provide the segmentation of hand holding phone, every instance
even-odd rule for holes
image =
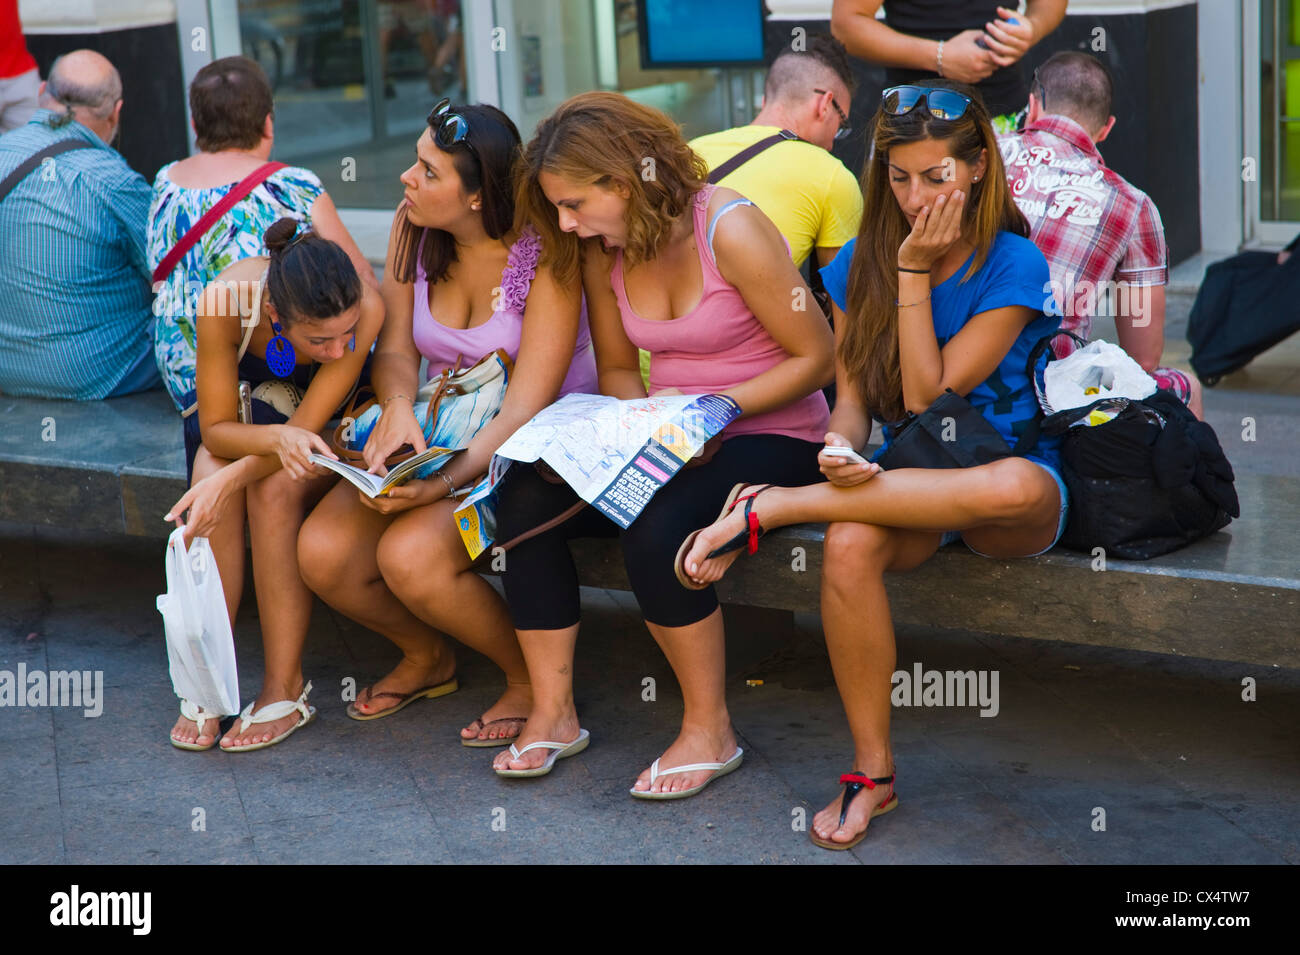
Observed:
[[[863,464],[868,464],[869,462],[857,452],[850,447],[842,446],[827,446],[822,449],[821,453],[830,456],[844,458],[848,463]]]

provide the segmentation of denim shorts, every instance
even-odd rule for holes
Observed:
[[[1067,488],[1062,477],[1057,469],[1035,458],[1026,457],[1027,460],[1041,467],[1049,473],[1057,484],[1059,490],[1060,504],[1058,526],[1054,539],[1047,547],[1037,553],[1026,556],[1039,556],[1054,547],[1061,537],[1067,525],[1069,501]],[[963,539],[961,531],[949,531],[944,533],[940,545],[942,547]],[[981,556],[988,556],[976,550],[967,543],[967,547],[973,552]]]

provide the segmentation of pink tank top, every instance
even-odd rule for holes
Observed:
[[[716,265],[708,241],[707,208],[714,186],[706,186],[696,195],[693,212],[695,237],[703,279],[702,297],[693,309],[684,315],[668,321],[647,320],[635,314],[628,301],[624,283],[622,249],[617,250],[610,278],[627,336],[634,345],[651,353],[650,392],[672,387],[685,394],[719,392],[756,377],[789,357],[749,309],[738,290],[724,279]],[[725,430],[723,439],[745,434],[778,434],[821,443],[828,427],[830,410],[820,389],[782,408],[733,421]]]
[[[481,325],[465,329],[452,328],[439,323],[430,312],[428,279],[418,260],[413,288],[413,336],[416,347],[428,361],[428,374],[431,379],[461,359],[461,367],[466,368],[498,348],[504,349],[512,360],[517,360],[521,337],[525,306],[541,250],[541,239],[533,229],[527,227],[509,250],[507,264],[501,276],[500,305],[489,320]],[[597,374],[584,301],[574,356],[559,394],[595,393],[597,389]]]

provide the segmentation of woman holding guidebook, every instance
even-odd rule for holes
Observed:
[[[444,100],[428,115],[428,126],[415,145],[416,162],[400,176],[406,193],[394,216],[382,286],[388,316],[374,355],[372,381],[383,412],[363,448],[368,469],[385,474],[384,460],[404,446],[425,450],[424,430],[413,412],[421,358],[427,358],[430,379],[458,363],[465,368],[500,348],[515,362],[499,414],[478,432],[469,445],[430,477],[396,486],[385,496],[370,498],[341,481],[306,521],[299,538],[299,553],[306,582],[329,605],[393,641],[404,655],[394,670],[360,692],[347,713],[357,721],[392,715],[415,700],[442,696],[457,689],[455,653],[443,635],[450,635],[492,659],[506,673],[506,693],[460,733],[467,746],[502,746],[520,733],[533,704],[528,674],[503,600],[475,571],[454,519],[453,491],[472,484],[485,472],[498,445],[560,394],[595,390],[595,366],[577,283],[559,283],[550,268],[538,265],[542,242],[532,229],[515,229],[513,166],[521,148],[518,132],[505,113],[484,104],[451,109]]]
[[[735,481],[752,472],[789,485],[820,480],[815,457],[829,414],[820,390],[832,374],[832,335],[818,309],[797,307],[812,300],[777,230],[758,209],[731,190],[706,186],[706,170],[667,116],[618,94],[595,92],[573,97],[542,123],[525,152],[520,209],[542,232],[546,257],[565,286],[582,279],[590,312],[602,393],[625,400],[647,397],[639,371],[638,346],[653,353],[650,390],[659,394],[726,394],[743,412],[724,431],[720,449],[705,463],[682,469],[653,499],[621,537],[629,577],[648,626],[680,681],[686,707],[680,735],[633,785],[632,796],[662,799],[690,796],[740,764],[742,758],[725,704],[725,651],[721,612],[711,588],[684,588],[673,572],[673,557],[685,532],[715,514]],[[591,507],[509,551],[504,583],[537,701],[518,743],[493,761],[500,776],[540,775],[587,744],[573,703],[572,670],[580,615],[578,583],[567,541],[575,537],[614,534],[616,527]],[[514,466],[500,488],[497,537],[505,541],[563,513],[578,498],[567,486],[547,483],[533,467]]]
[[[684,573],[701,583],[718,581],[737,554],[738,543],[774,528],[800,522],[828,522],[823,560],[822,617],[829,654],[854,741],[854,761],[841,795],[815,817],[809,836],[821,847],[846,850],[861,841],[871,818],[895,807],[894,764],[889,738],[891,677],[896,653],[883,573],[916,568],[943,544],[961,539],[976,553],[998,557],[1037,555],[1053,546],[1066,524],[1067,493],[1059,472],[1059,439],[1042,439],[1031,452],[968,468],[881,467],[830,453],[833,446],[861,449],[870,435],[871,417],[890,422],[923,412],[949,389],[966,398],[1010,447],[1037,413],[1035,390],[1026,370],[1030,352],[1039,339],[1055,332],[1060,322],[1042,309],[1049,269],[1008,189],[988,114],[974,91],[960,84],[940,80],[886,90],[874,122],[874,153],[863,176],[866,214],[859,235],[821,272],[835,305],[837,401],[820,461],[829,482],[801,488],[746,486],[746,514],[738,508],[695,535],[681,565]],[[886,427],[886,448],[895,435]]]
[[[312,452],[333,455],[319,434],[353,389],[385,317],[380,295],[362,282],[343,248],[311,231],[300,232],[297,220],[283,217],[267,230],[263,239],[270,255],[241,259],[221,272],[203,291],[197,312],[197,428],[186,427],[187,449],[192,456],[194,484],[165,518],[180,523],[188,509],[187,541],[207,536],[215,556],[232,625],[243,589],[245,512],[248,519],[254,575],[265,654],[263,689],[221,740],[224,750],[255,750],[279,741],[313,718],[301,665],[313,598],[299,575],[296,540],[304,516],[336,478],[318,471],[309,459]],[[218,719],[184,700],[171,739],[179,748],[205,750],[215,745]],[[257,385],[241,417],[241,380]]]

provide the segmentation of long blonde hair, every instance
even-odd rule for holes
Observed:
[[[972,164],[985,152],[987,168],[979,182],[972,183],[964,215],[963,233],[976,244],[972,264],[960,281],[966,281],[982,267],[999,231],[1009,231],[1028,238],[1030,226],[1011,196],[989,114],[973,87],[937,78],[924,84],[930,87],[950,89],[970,97],[971,103],[959,119],[945,120],[933,118],[923,102],[902,116],[884,112],[883,104],[874,117],[873,152],[866,161],[861,182],[865,206],[849,271],[846,298],[846,324],[837,355],[857,387],[867,411],[887,422],[904,417],[898,341],[897,253],[911,229],[890,185],[889,154],[892,147],[925,140],[945,141],[953,158]]]
[[[707,165],[686,144],[677,125],[666,114],[616,93],[595,91],[571,97],[538,125],[535,136],[525,147],[516,180],[516,229],[531,223],[542,236],[542,263],[549,265],[560,283],[575,281],[579,267],[580,237],[560,229],[557,211],[539,186],[538,177],[543,170],[582,185],[593,184],[607,188],[617,181],[631,190],[626,217],[627,237],[623,251],[629,268],[655,257],[669,238],[674,222],[690,209],[692,200],[707,180]]]

